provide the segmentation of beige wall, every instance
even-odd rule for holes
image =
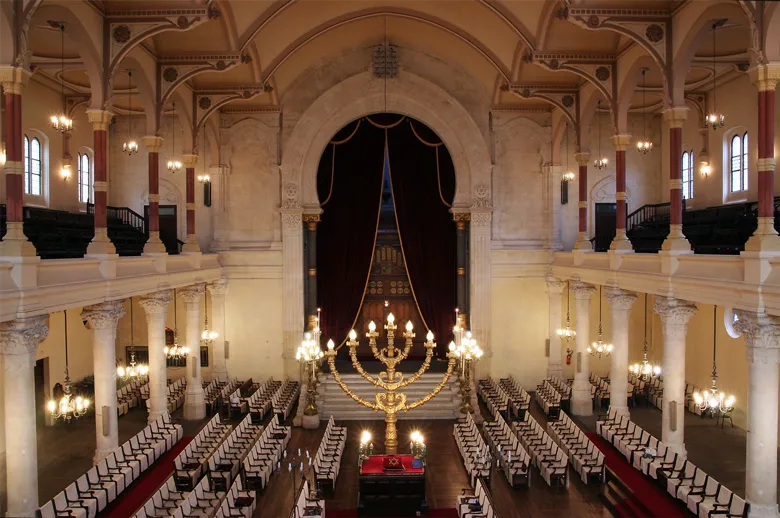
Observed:
[[[68,344],[69,374],[72,382],[76,382],[94,373],[93,354],[93,332],[86,328],[81,318],[81,308],[74,308],[67,311],[68,325]],[[49,330],[47,338],[38,346],[36,360],[48,358],[48,383],[45,388],[47,400],[51,395],[53,386],[57,383],[63,383],[65,376],[65,345],[64,312],[57,312],[49,315],[48,326]]]

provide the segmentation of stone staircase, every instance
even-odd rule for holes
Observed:
[[[321,386],[319,390],[318,403],[321,419],[327,419],[331,414],[337,420],[384,420],[384,412],[375,412],[359,404],[346,395],[334,380],[330,373],[320,375]],[[452,419],[457,416],[459,399],[456,377],[454,374],[439,394],[422,406],[408,412],[402,412],[398,414],[399,420],[408,419]],[[417,381],[400,391],[407,395],[407,400],[411,402],[416,400],[432,391],[442,379],[443,373],[426,373]],[[374,402],[376,394],[379,390],[356,373],[341,374],[342,381],[356,394],[369,401]]]

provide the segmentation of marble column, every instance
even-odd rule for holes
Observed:
[[[145,136],[143,139],[144,144],[148,151],[148,170],[149,192],[148,200],[149,206],[147,223],[149,236],[143,250],[144,255],[153,254],[166,254],[166,249],[160,238],[159,229],[159,152],[163,143],[163,138],[156,136]]]
[[[27,71],[20,67],[0,66],[0,84],[2,84],[4,95],[4,117],[6,161],[3,170],[5,177],[6,233],[0,242],[0,257],[36,257],[36,251],[34,246],[27,238],[23,231],[24,175],[23,133],[22,120],[22,92],[31,74]]]
[[[684,442],[684,414],[686,402],[685,387],[685,372],[687,323],[697,310],[696,305],[690,302],[670,297],[668,298],[657,298],[654,309],[661,317],[664,344],[663,373],[662,441],[673,451],[684,456],[687,454]]]
[[[37,347],[48,336],[47,317],[39,316],[0,323],[0,353],[3,357],[3,368],[6,451],[6,492],[7,502],[6,517],[35,516],[38,505],[38,472],[34,369]]]
[[[669,125],[670,175],[669,183],[670,213],[670,231],[662,245],[662,251],[667,252],[690,253],[691,247],[682,230],[682,166],[681,162],[682,150],[682,126],[687,117],[688,107],[672,107],[663,111],[664,121]]]
[[[303,216],[303,221],[306,225],[306,241],[307,245],[306,249],[307,277],[306,275],[307,297],[305,308],[305,315],[307,318],[317,314],[317,247],[317,225],[321,217],[317,214],[307,214]]]
[[[305,326],[303,288],[304,279],[303,270],[303,235],[302,210],[298,207],[282,208],[283,282],[282,316],[284,376],[297,380],[300,376],[300,366],[295,357],[296,350],[301,341]]]
[[[198,160],[198,156],[193,154],[183,154],[182,161],[186,171],[186,217],[187,239],[182,248],[182,253],[200,253],[201,251],[196,240],[195,229],[195,166]]]
[[[470,233],[470,329],[484,352],[482,359],[475,364],[473,382],[484,378],[490,373],[492,353],[491,340],[491,296],[492,268],[491,233],[492,207],[479,203],[480,206],[472,206],[471,210]],[[441,341],[441,336],[435,338]],[[439,345],[446,346],[446,342]]]
[[[459,310],[461,314],[468,315],[469,310],[468,303],[468,266],[467,262],[468,224],[470,220],[470,214],[462,212],[453,212],[453,219],[455,223],[456,241],[456,306]]]
[[[81,313],[82,319],[87,321],[93,333],[94,381],[95,396],[94,400],[96,435],[96,448],[93,460],[94,464],[98,464],[101,460],[111,454],[119,447],[118,436],[116,361],[116,330],[118,321],[125,313],[122,301],[112,301],[85,307]]]
[[[556,377],[563,380],[562,348],[561,338],[558,334],[558,329],[562,328],[562,292],[565,286],[564,282],[550,276],[545,278],[547,286],[549,301],[549,343],[548,358],[547,377],[550,378]]]
[[[750,506],[750,518],[778,518],[777,481],[778,409],[778,384],[780,380],[778,373],[778,364],[780,360],[780,317],[737,311],[738,319],[734,327],[745,336],[749,368],[749,388],[747,406],[748,415],[747,432],[746,499]]]
[[[629,355],[629,322],[632,307],[637,298],[634,293],[615,288],[609,288],[606,297],[611,307],[611,316],[612,334],[611,339],[613,346],[613,350],[610,356],[610,410],[615,410],[618,415],[629,415],[627,403]]]
[[[579,210],[579,231],[578,238],[574,245],[574,250],[583,251],[593,251],[593,246],[588,235],[588,195],[588,166],[590,159],[590,152],[579,152],[574,155],[579,165],[578,172],[579,198],[578,204]]]
[[[148,403],[148,419],[151,423],[161,416],[167,414],[167,360],[165,352],[165,337],[166,317],[169,305],[172,300],[172,290],[164,290],[141,296],[138,303],[144,308],[147,320],[148,338],[148,357],[150,393]]]
[[[108,237],[107,226],[108,182],[107,174],[108,152],[107,146],[108,134],[108,127],[113,117],[113,113],[105,110],[91,109],[86,111],[89,121],[93,125],[94,168],[94,180],[93,184],[94,196],[94,236],[87,249],[87,256],[103,256],[116,254],[115,247]]]
[[[590,302],[596,291],[596,287],[577,281],[572,281],[570,285],[575,297],[575,323],[576,339],[575,362],[575,377],[572,392],[571,410],[573,414],[581,416],[590,416],[593,412],[593,401],[591,395],[588,346],[590,337]]]
[[[616,134],[611,138],[616,151],[616,234],[611,243],[610,250],[620,252],[632,252],[633,248],[626,234],[627,213],[626,208],[626,151],[631,143],[631,135],[625,134]]]
[[[212,344],[212,378],[222,382],[228,381],[228,373],[225,354],[225,296],[227,288],[227,282],[224,278],[206,285],[210,294],[211,306],[211,315],[210,320],[212,328],[218,335]]]
[[[757,228],[745,246],[745,251],[752,252],[780,252],[780,238],[774,226],[774,183],[775,161],[774,153],[775,97],[775,88],[780,78],[780,62],[756,66],[749,71],[751,78],[758,91],[758,160],[757,164],[758,178],[758,223]]]
[[[200,308],[206,286],[202,283],[189,286],[177,292],[185,302],[185,312],[186,330],[185,343],[189,350],[187,357],[187,370],[186,374],[187,384],[184,407],[184,420],[200,420],[206,417],[205,395],[202,385],[200,347],[201,323]]]

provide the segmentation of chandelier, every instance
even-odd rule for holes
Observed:
[[[641,366],[638,362],[629,366],[629,372],[635,375],[640,376],[642,380],[647,381],[652,376],[660,376],[662,370],[660,366],[651,364],[648,360],[647,320],[647,304],[648,294],[645,292],[644,303],[644,333],[643,356]]]
[[[456,310],[456,325],[454,328],[454,334],[455,340],[449,344],[449,350],[459,361],[458,369],[461,391],[461,403],[460,412],[464,414],[475,412],[471,401],[472,384],[471,379],[471,372],[474,364],[481,359],[483,355],[483,351],[478,345],[476,339],[472,338],[472,333],[465,329],[465,317]],[[411,321],[406,325],[409,332]]]
[[[206,168],[206,162],[205,157],[202,162],[204,171],[204,174],[197,176],[197,181],[201,184],[208,184],[211,182],[210,175],[205,172]],[[203,130],[203,150],[204,158],[206,155],[206,130],[204,126]]]
[[[138,144],[132,136],[132,69],[127,69],[128,77],[128,96],[129,100],[128,117],[128,141],[123,143],[123,153],[130,155],[137,153],[139,148]]]
[[[319,322],[320,311],[318,307],[318,314],[313,331],[304,333],[304,338],[297,350],[296,355],[296,359],[301,365],[305,372],[307,387],[304,415],[313,416],[319,414],[316,402],[316,397],[317,371],[321,361],[324,357],[324,353],[320,347],[320,333]],[[330,339],[327,346],[330,349],[336,346]],[[350,338],[354,340],[351,333]]]
[[[646,88],[646,77],[647,68],[642,68],[642,108],[643,136],[641,140],[637,141],[636,145],[638,151],[644,155],[651,151],[654,144],[646,138]]]
[[[146,376],[148,374],[149,370],[148,366],[144,364],[140,364],[136,365],[135,360],[135,353],[131,351],[131,359],[127,368],[120,365],[117,368],[117,378],[118,378],[124,381],[142,376]],[[132,297],[130,300],[130,320],[131,340],[130,347],[134,347],[134,332],[133,309]]]
[[[67,116],[65,109],[64,78],[64,35],[65,27],[64,22],[50,22],[50,25],[59,29],[61,34],[61,70],[60,74],[61,92],[61,98],[63,109],[60,114],[51,116],[50,121],[53,129],[62,133],[69,133],[73,128],[73,120]]]
[[[573,340],[576,335],[576,331],[571,327],[570,316],[570,288],[569,281],[567,281],[567,303],[566,322],[566,326],[563,328],[559,328],[557,331],[558,336],[563,340],[567,342]]]
[[[410,451],[413,457],[418,458],[424,460],[427,456],[427,448],[424,441],[424,437],[422,435],[419,431],[415,430],[410,435]]]
[[[598,144],[599,150],[598,154],[600,158],[596,158],[594,161],[594,166],[600,170],[608,166],[608,159],[602,155],[601,148],[601,120],[599,117],[597,126],[598,132]],[[601,100],[599,100],[598,105],[600,108]],[[598,114],[598,107],[596,112]]]
[[[53,399],[48,402],[47,407],[51,417],[55,420],[62,420],[68,423],[86,414],[90,405],[90,400],[79,396],[73,398],[72,394],[71,383],[69,376],[68,349],[67,310],[64,310],[65,349],[65,378],[63,386],[63,395],[57,402]]]
[[[736,401],[734,395],[728,395],[724,392],[719,391],[717,387],[716,354],[716,342],[717,334],[716,330],[717,316],[717,304],[713,311],[713,358],[712,381],[710,390],[706,390],[701,393],[695,391],[693,395],[695,402],[703,413],[708,411],[713,412],[719,412],[724,414],[732,410]]]
[[[188,347],[178,345],[177,313],[176,294],[176,289],[174,288],[174,342],[170,349],[167,345],[164,349],[167,358],[179,360],[184,358],[188,355],[190,351]]]
[[[713,111],[706,116],[706,125],[710,126],[713,130],[717,130],[719,127],[723,127],[725,124],[725,119],[724,115],[717,112],[716,105],[716,32],[719,22],[715,22],[712,26],[712,82],[713,86],[712,91],[712,103]]]
[[[171,158],[167,161],[167,168],[171,173],[175,173],[179,171],[182,167],[182,162],[174,158],[175,156],[175,144],[176,122],[176,107],[174,101],[173,106],[172,136]]]
[[[598,359],[604,356],[609,356],[613,349],[613,345],[609,343],[605,343],[603,340],[602,317],[602,287],[599,285],[599,318],[598,339],[590,346],[585,350],[592,355],[597,355]]]
[[[205,307],[204,312],[204,329],[201,335],[201,343],[206,346],[210,345],[218,338],[219,334],[215,331],[209,330],[208,323],[208,297],[207,298],[204,293],[204,303]]]

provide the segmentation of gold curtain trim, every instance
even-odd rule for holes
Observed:
[[[413,121],[409,118],[409,123],[413,134],[420,142],[427,146],[435,148],[436,163],[437,177],[437,184],[439,196],[441,201],[446,207],[451,208],[451,204],[444,199],[441,187],[440,167],[439,162],[439,152],[438,154],[439,147],[443,145],[443,142],[436,143],[432,143],[428,142],[421,138],[414,128]]]
[[[332,147],[332,159],[331,174],[331,178],[328,196],[321,204],[322,208],[328,203],[332,196],[333,192],[333,188],[335,176],[335,162],[336,144],[331,141]]]
[[[413,133],[415,136],[419,141],[427,146],[432,147],[438,147],[443,145],[443,142],[433,143],[428,142],[421,138],[415,129],[412,121],[410,118],[409,123]]]
[[[340,141],[330,140],[330,144],[336,145],[340,145],[345,143],[349,141],[354,137],[358,130],[362,121],[362,119],[358,119],[356,126],[352,133],[346,138]]]
[[[397,122],[387,125],[382,125],[373,121],[370,117],[366,116],[366,120],[374,126],[378,128],[383,129],[385,130],[394,128],[401,124],[405,119],[406,121],[406,116],[402,116]]]
[[[360,317],[371,273],[371,264],[372,266],[375,251],[378,232],[378,226],[380,221],[384,180],[384,165],[387,154],[387,132],[385,129],[385,146],[382,158],[382,181],[380,182],[379,197],[379,201],[377,209],[376,223],[371,255],[371,260],[366,277],[363,293],[357,314],[356,314],[350,329],[354,329],[358,319]],[[343,337],[341,343],[334,349],[338,350],[342,348],[347,341],[348,335]]]

